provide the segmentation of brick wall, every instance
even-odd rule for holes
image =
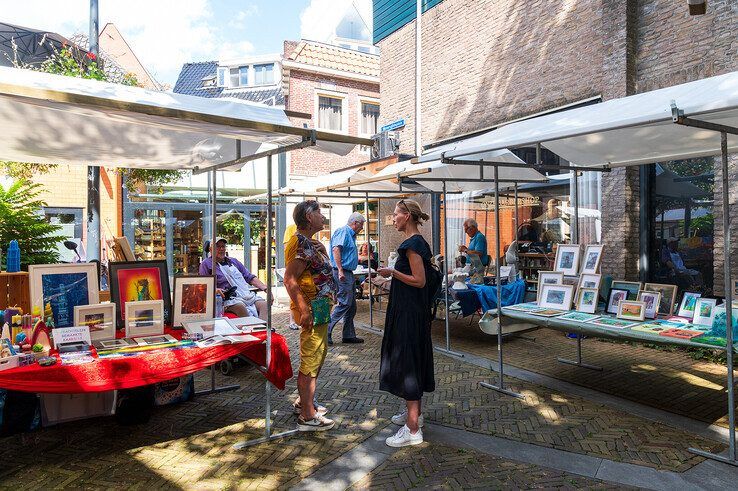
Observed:
[[[292,123],[298,126],[308,122],[310,127],[317,128],[316,99],[316,92],[322,89],[327,91],[340,93],[346,97],[347,102],[345,107],[348,111],[348,134],[352,136],[358,136],[359,131],[360,101],[361,96],[379,99],[379,85],[371,83],[333,77],[291,69],[290,74],[289,85],[289,95],[286,101],[287,110],[309,113],[314,116],[309,122],[301,119],[293,119]],[[306,149],[291,153],[290,160],[290,176],[316,176],[352,165],[368,161],[370,155],[356,147],[350,154],[344,157],[325,153],[310,149]]]
[[[684,0],[569,0],[553,4],[537,0],[445,0],[422,16],[423,55],[422,64],[423,144],[483,129],[502,122],[600,94],[606,100],[738,70],[738,3],[733,0],[710,0],[706,16],[689,17]],[[606,247],[602,270],[619,278],[636,279],[639,266],[639,168],[617,169],[602,177],[602,237]],[[407,124],[402,134],[401,152],[414,153],[414,103],[415,25],[414,21],[381,41],[381,124],[404,117]],[[715,264],[716,284],[722,276],[721,250],[716,246]],[[721,244],[722,233],[716,216],[716,244]]]

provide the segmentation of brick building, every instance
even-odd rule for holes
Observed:
[[[570,105],[595,103],[738,70],[738,3],[731,0],[710,0],[707,15],[691,17],[683,0],[587,0],[556,2],[497,0],[432,0],[425,3],[422,19],[422,142],[423,146],[489,129],[506,122]],[[665,201],[653,194],[653,176],[660,171],[653,166],[617,169],[598,178],[596,198],[602,217],[601,241],[607,245],[602,270],[619,278],[653,280],[658,271],[659,250],[666,236],[653,217],[643,211]],[[374,0],[374,41],[381,51],[381,124],[404,117],[407,125],[403,135],[401,152],[414,152],[415,1]],[[703,272],[706,282],[715,283],[715,293],[722,293],[722,235],[719,185],[710,186],[706,199],[679,207],[682,218],[688,218],[690,206],[706,206],[714,218],[714,229],[704,233],[704,243],[709,245],[709,266]],[[714,183],[719,183],[720,168],[709,161],[709,170],[696,177],[714,176]]]

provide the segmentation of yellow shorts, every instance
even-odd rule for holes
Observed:
[[[301,328],[300,339],[300,361],[299,372],[310,377],[317,377],[320,370],[324,362],[327,352],[327,338],[328,324],[321,324],[323,325],[313,326],[311,332]]]

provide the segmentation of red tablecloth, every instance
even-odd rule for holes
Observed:
[[[47,393],[67,393],[96,392],[132,388],[162,382],[193,373],[221,361],[241,354],[263,367],[266,356],[265,333],[253,334],[261,340],[257,341],[202,348],[192,347],[188,348],[156,350],[122,358],[101,358],[87,364],[75,365],[58,364],[50,367],[42,367],[37,364],[30,366],[0,371],[0,388],[17,391]],[[284,337],[278,334],[272,334],[272,355],[269,370],[263,375],[280,390],[293,375],[288,348]],[[183,331],[167,331],[171,335],[179,338]]]

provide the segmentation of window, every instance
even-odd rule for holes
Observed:
[[[367,135],[375,135],[378,131],[378,120],[380,112],[380,108],[379,104],[365,102],[361,102],[360,134]]]
[[[318,105],[318,120],[317,124],[318,128],[337,131],[342,131],[345,129],[343,123],[343,99],[326,96],[319,96]]]
[[[217,73],[217,85],[220,87],[224,87],[226,84],[226,76],[227,68],[223,67],[219,67]]]
[[[247,86],[249,82],[248,77],[249,67],[247,66],[243,66],[238,69],[239,71],[239,85],[242,86]]]
[[[229,82],[229,87],[237,87],[239,86],[240,70],[239,68],[230,68],[229,73],[230,73]]]
[[[268,85],[274,83],[274,64],[262,64],[258,65],[254,65],[254,70],[255,76],[254,85]]]

